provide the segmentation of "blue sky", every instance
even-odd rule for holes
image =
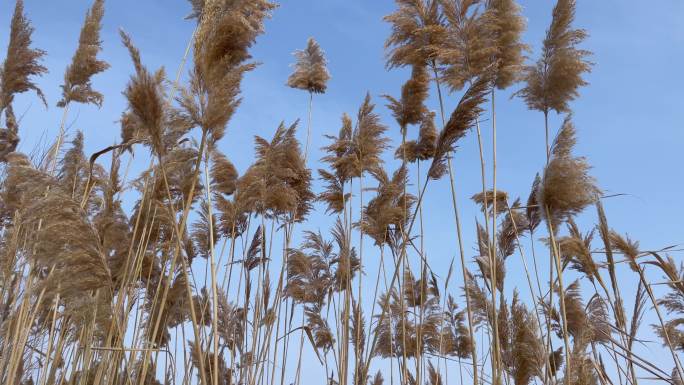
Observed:
[[[679,195],[684,188],[681,171],[684,142],[684,77],[681,73],[684,60],[684,3],[678,0],[643,1],[609,0],[578,0],[575,26],[589,30],[589,37],[581,47],[593,52],[594,71],[586,77],[590,85],[580,90],[581,96],[572,106],[578,134],[577,153],[587,157],[602,188],[609,194],[620,193],[628,195],[607,200],[605,204],[611,226],[637,240],[648,250],[684,242],[683,208]],[[326,94],[314,97],[312,160],[320,158],[325,134],[336,134],[344,111],[354,116],[367,91],[371,94],[395,144],[400,140],[399,131],[379,95],[397,95],[409,72],[402,70],[385,71],[383,46],[390,27],[381,19],[396,7],[391,0],[283,0],[252,52],[255,60],[263,63],[243,80],[243,103],[230,123],[220,147],[243,172],[253,159],[252,136],[259,135],[269,137],[282,119],[287,122],[306,117],[307,94],[285,87],[294,50],[303,48],[309,36],[316,38],[326,53],[332,78]],[[113,67],[94,79],[94,87],[106,95],[103,107],[75,106],[70,114],[70,128],[84,130],[88,154],[120,140],[118,119],[126,104],[121,93],[133,68],[118,38],[118,27],[127,30],[141,50],[144,63],[153,69],[164,65],[170,77],[174,77],[195,24],[182,18],[190,12],[189,4],[180,0],[109,0],[106,5],[102,56]],[[31,151],[42,134],[52,139],[58,131],[61,112],[56,106],[63,74],[76,46],[81,23],[90,0],[53,1],[26,0],[26,10],[35,27],[34,44],[48,52],[45,63],[51,72],[38,81],[50,104],[47,111],[32,94],[17,98],[16,115],[24,114],[20,129],[21,151]],[[497,94],[498,150],[498,186],[513,196],[527,197],[535,173],[541,171],[544,161],[543,115],[527,109],[521,100],[508,98],[521,85],[516,85]],[[444,271],[457,252],[447,182],[441,181],[430,186],[425,207],[428,257],[435,261],[432,267]],[[465,199],[481,190],[479,162],[476,137],[473,132],[461,142],[454,161],[463,219],[466,253],[474,256],[476,207]],[[529,25],[523,40],[533,48],[530,57],[535,59],[551,16],[552,1],[520,1]],[[526,288],[517,260],[509,263],[509,285]],[[13,1],[0,2],[0,31],[8,31]],[[330,224],[321,209],[305,227],[311,230]],[[491,143],[489,112],[484,113],[482,126],[484,143]],[[580,221],[586,231],[595,222],[595,215],[592,209]],[[458,103],[459,93],[446,97],[447,113]],[[555,132],[563,117],[552,114],[551,127]],[[7,32],[0,32],[0,50],[7,46]],[[439,108],[434,97],[429,102],[432,109]],[[492,158],[487,144],[485,157]],[[312,161],[314,170],[321,165]]]
[[[682,182],[678,172],[684,135],[681,125],[684,115],[684,103],[680,96],[684,78],[678,76],[684,57],[684,3],[672,0],[654,2],[578,0],[576,25],[591,32],[583,47],[593,52],[594,71],[586,77],[591,85],[581,90],[581,97],[572,105],[579,136],[578,152],[588,157],[602,186],[607,192],[631,194],[607,203],[611,220],[650,246],[684,241],[677,215],[684,213],[676,198]],[[292,0],[281,3],[253,51],[254,59],[262,63],[243,83],[243,104],[231,122],[221,147],[242,170],[250,161],[250,152],[245,150],[253,135],[270,135],[281,119],[289,122],[306,116],[306,94],[283,86],[291,70],[292,51],[303,47],[309,35],[316,38],[326,52],[332,77],[328,93],[314,98],[313,153],[326,142],[321,134],[336,133],[342,112],[354,113],[366,92],[371,93],[395,141],[399,134],[379,94],[397,94],[407,74],[404,70],[385,71],[383,47],[389,28],[381,19],[395,8],[392,1],[332,0]],[[121,93],[133,68],[117,36],[118,27],[127,30],[141,49],[144,62],[153,69],[164,65],[170,77],[175,75],[194,24],[182,18],[190,11],[186,1],[108,1],[103,30],[104,58],[113,66],[94,80],[95,87],[106,95],[104,107],[76,106],[70,115],[71,128],[85,131],[87,148],[95,150],[119,139],[118,117],[126,105]],[[31,150],[32,141],[45,130],[50,138],[57,131],[61,111],[55,107],[64,70],[76,46],[80,24],[90,1],[53,2],[26,0],[26,9],[35,26],[34,44],[48,52],[45,62],[51,73],[38,80],[51,105],[46,111],[32,94],[19,97],[17,114],[25,113],[22,125],[22,150]],[[530,182],[543,163],[543,121],[540,114],[527,110],[521,100],[507,98],[519,85],[498,94],[499,150],[499,185],[514,195],[526,195]],[[534,59],[550,19],[552,1],[520,1],[529,24],[523,40],[534,48],[530,56]],[[474,134],[464,139],[454,165],[463,176],[464,194],[470,196],[479,186],[470,178],[479,176]],[[0,25],[7,30],[13,4],[9,1],[0,3]],[[447,106],[454,107],[460,94],[447,97]],[[7,47],[7,34],[0,34],[0,47]],[[558,128],[561,118],[553,117],[551,127]],[[488,130],[483,126],[484,136],[488,140]]]

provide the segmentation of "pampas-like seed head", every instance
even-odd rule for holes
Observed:
[[[371,383],[371,385],[383,385],[384,381],[384,379],[380,370],[378,370],[378,371],[373,378],[373,380]]]
[[[421,125],[419,131],[419,137],[417,142],[416,151],[417,158],[420,160],[427,160],[433,157],[435,152],[436,142],[438,137],[438,133],[434,122],[435,116],[435,112],[423,113]]]
[[[554,8],[552,22],[544,40],[542,56],[535,65],[529,66],[525,69],[525,76],[526,86],[517,93],[524,99],[530,109],[534,109],[547,113],[551,110],[559,112],[568,112],[570,102],[578,96],[578,88],[587,84],[582,75],[591,70],[591,63],[585,59],[591,52],[575,48],[587,37],[586,31],[579,29],[571,29],[575,14],[575,0],[558,0]]]
[[[428,377],[426,383],[428,385],[442,385],[443,383],[441,374],[433,365],[431,361],[429,361],[428,364]]]
[[[538,198],[538,193],[540,186],[541,182],[541,178],[538,172],[533,182],[530,194],[527,201],[526,212],[527,220],[529,224],[529,228],[530,232],[534,232],[534,231],[541,222],[541,209],[539,205]]]
[[[317,196],[317,200],[324,202],[327,205],[326,212],[341,213],[344,209],[345,203],[351,195],[350,193],[345,194],[344,189],[343,182],[334,174],[322,169],[318,169],[320,179],[326,183],[324,190]]]
[[[387,66],[391,68],[409,65],[422,65],[435,60],[446,36],[446,29],[443,24],[437,0],[396,0],[398,8],[394,13],[385,16],[384,20],[392,24],[392,32],[385,44],[387,51]]]
[[[371,101],[370,93],[367,93],[363,103],[359,109],[357,117],[357,126],[353,134],[353,142],[354,148],[360,163],[360,172],[368,171],[372,171],[379,168],[382,163],[381,154],[388,146],[388,138],[384,137],[387,127],[381,123],[379,115],[374,110],[375,106]]]
[[[335,340],[334,335],[327,322],[322,316],[323,312],[322,308],[316,305],[308,306],[304,309],[308,325],[311,330],[314,337],[314,344],[315,348],[325,351],[329,350],[334,346]]]
[[[232,162],[223,154],[216,150],[211,152],[212,164],[211,171],[212,187],[212,191],[227,196],[229,196],[233,194],[237,188],[238,174],[236,169]]]
[[[7,50],[7,55],[0,70],[0,113],[5,112],[7,129],[14,131],[18,130],[16,119],[11,105],[16,94],[22,93],[33,90],[47,107],[45,98],[41,90],[31,78],[35,76],[40,76],[47,72],[47,68],[39,63],[45,54],[43,50],[31,48],[33,28],[24,14],[24,5],[23,0],[17,0],[11,21],[9,42]]]
[[[361,172],[361,168],[354,140],[354,132],[351,118],[345,112],[342,117],[342,124],[338,136],[327,135],[326,137],[332,140],[332,143],[323,149],[328,153],[322,160],[330,165],[334,172],[334,176],[337,181],[336,183],[342,186],[351,178],[360,176]],[[324,176],[323,179],[327,180],[328,178]],[[341,203],[334,203],[337,205]]]
[[[589,341],[588,337],[590,336],[588,317],[582,300],[580,282],[576,280],[566,287],[563,293],[557,293],[564,296],[567,327],[568,333],[574,337],[577,343],[586,343]],[[558,291],[559,287],[556,287],[556,291]]]
[[[221,353],[217,352],[212,353],[203,351],[201,344],[189,340],[190,360],[193,367],[198,371],[197,377],[200,385],[209,385],[203,383],[199,378],[204,378],[209,379],[213,378],[212,374],[213,362],[218,362],[218,372],[214,374],[218,379],[217,383],[220,385],[229,385],[233,384],[233,370],[226,363]],[[204,369],[204,374],[198,372]]]
[[[524,231],[528,229],[529,225],[526,216],[519,209],[520,203],[519,199],[515,201],[510,209],[506,206],[508,210],[501,225],[497,238],[499,255],[505,259],[513,254],[518,243],[519,237],[523,235]]]
[[[547,165],[542,178],[536,198],[541,208],[542,214],[557,230],[557,224],[563,220],[567,219],[580,212],[587,206],[596,202],[600,195],[600,190],[596,185],[596,180],[587,173],[590,167],[586,160],[581,157],[574,157],[571,153],[576,141],[575,136],[575,127],[567,116],[553,144],[551,159]]]
[[[392,239],[390,235],[390,231],[405,229],[410,221],[410,215],[407,215],[415,201],[415,197],[410,194],[405,193],[404,187],[407,182],[407,169],[404,165],[395,171],[391,179],[388,176],[381,168],[371,172],[379,184],[377,188],[377,195],[371,199],[363,210],[363,214],[360,226],[364,233],[370,236],[378,246],[390,243]]]
[[[493,210],[495,201],[496,201],[496,206],[497,212],[495,213],[497,216],[502,213],[507,211],[507,207],[508,195],[505,191],[497,190],[495,195],[493,190],[486,191],[474,194],[471,198],[474,202],[480,206],[481,210],[485,211],[489,211],[489,215],[492,215]]]
[[[609,234],[610,242],[611,246],[617,251],[621,252],[629,261],[630,268],[635,272],[639,272],[640,270],[637,263],[637,259],[639,255],[639,241],[633,241],[627,236],[624,237],[616,232],[611,230]]]
[[[683,385],[684,383],[678,370],[677,367],[673,367],[672,371],[671,372],[671,383],[674,385]]]
[[[458,140],[465,136],[468,130],[474,126],[482,110],[480,106],[485,100],[485,95],[491,90],[491,72],[485,72],[468,88],[437,139],[435,154],[428,173],[429,177],[433,179],[440,179],[446,172],[446,162],[450,152],[454,150],[455,145]]]
[[[326,60],[323,52],[319,45],[313,38],[309,38],[307,42],[307,47],[303,50],[296,51],[294,54],[298,62],[294,65],[295,69],[288,79],[287,84],[290,87],[305,90],[311,93],[325,93],[327,86],[327,81],[331,78],[326,66]]]
[[[190,87],[182,92],[178,101],[196,126],[200,126],[208,138],[209,145],[213,145],[223,137],[226,126],[240,102],[239,97],[241,80],[245,72],[253,70],[257,66],[253,63],[245,63],[251,58],[249,51],[258,36],[264,31],[263,20],[269,17],[275,5],[266,0],[239,0],[235,1],[219,0],[215,1],[191,0],[194,12],[190,17],[197,18],[198,24],[194,41],[194,67],[191,73]]]
[[[269,18],[276,5],[267,0],[190,0],[194,11],[191,17],[195,17],[198,22],[198,28],[195,39],[195,65],[205,69],[216,68],[219,64],[228,66],[226,68],[234,67],[250,58],[248,51],[255,42],[257,36],[264,32],[264,20]],[[206,74],[206,71],[199,71]]]
[[[420,123],[425,112],[425,108],[424,103],[428,96],[430,79],[428,75],[426,64],[412,65],[412,73],[411,77],[402,87],[400,101],[388,95],[384,96],[390,101],[388,107],[392,110],[393,116],[404,132],[408,125]]]
[[[95,0],[92,6],[86,14],[86,18],[81,30],[79,40],[79,44],[70,64],[66,70],[62,87],[62,98],[57,105],[63,107],[72,101],[82,103],[91,103],[101,106],[103,101],[103,95],[92,89],[91,79],[93,75],[104,71],[109,68],[109,64],[103,61],[97,59],[97,55],[101,49],[100,32],[102,19],[104,14],[104,0]]]
[[[480,0],[439,0],[446,22],[448,30],[445,41],[438,51],[438,60],[441,65],[441,77],[452,91],[460,90],[467,84],[481,76],[484,72],[491,71],[492,59],[497,51],[497,45],[491,41],[489,28],[491,23],[479,8]]]
[[[257,213],[265,213],[275,216],[288,214],[292,220],[303,221],[310,210],[314,195],[311,191],[311,176],[310,171],[306,166],[301,151],[300,145],[295,136],[297,121],[288,127],[281,123],[270,142],[260,137],[255,138],[258,159],[246,172],[238,183],[238,199],[242,200],[245,208]]]
[[[521,36],[525,29],[526,25],[525,21],[521,13],[522,8],[517,4],[515,0],[488,0],[485,15],[491,39],[496,50],[493,57],[496,67],[496,78],[494,83],[497,88],[502,89],[506,88],[519,79],[523,64],[524,59],[523,52],[529,48],[521,42]]]
[[[164,155],[165,151],[163,143],[164,119],[166,105],[165,100],[165,93],[163,87],[164,71],[160,70],[154,74],[150,73],[142,64],[139,50],[133,44],[130,36],[121,29],[120,33],[123,43],[128,49],[136,71],[136,76],[132,76],[123,94],[128,99],[130,114],[127,118],[134,119],[134,125],[140,127],[145,131],[155,153],[160,156]]]
[[[534,377],[543,375],[543,368],[545,360],[545,348],[543,343],[536,333],[537,322],[535,317],[519,299],[517,291],[514,291],[513,300],[511,304],[511,314],[510,321],[512,329],[511,332],[511,370],[515,385],[527,385]]]
[[[192,226],[191,237],[195,244],[195,248],[200,256],[208,259],[212,251],[212,247],[219,241],[219,234],[216,216],[212,213],[210,216],[209,203],[203,200],[201,203],[201,209],[198,215],[198,219]]]
[[[600,279],[598,266],[594,260],[591,251],[591,243],[595,232],[591,231],[583,236],[574,220],[568,219],[568,225],[569,235],[558,239],[558,242],[562,257],[565,263],[569,263],[571,268],[584,274],[592,283],[596,277]]]
[[[433,112],[423,112],[422,120],[419,131],[418,139],[416,140],[407,141],[399,146],[395,152],[395,157],[412,163],[418,161],[418,160],[423,161],[431,159],[435,153],[436,142],[438,137],[438,133],[434,123],[435,113]]]
[[[87,213],[80,207],[80,203],[56,185],[45,194],[45,185],[36,185],[34,190],[40,194],[25,202],[24,221],[21,226],[36,229],[34,242],[31,246],[31,257],[36,267],[53,273],[47,275],[37,284],[45,290],[45,304],[50,304],[57,295],[65,301],[67,310],[85,322],[88,318],[88,313],[93,313],[93,306],[100,306],[100,301],[95,300],[90,294],[97,290],[101,290],[105,293],[111,290],[111,275],[97,230],[88,217]]]

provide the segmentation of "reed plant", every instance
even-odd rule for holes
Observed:
[[[94,0],[86,14],[73,58],[66,69],[58,103],[63,115],[56,138],[44,153],[31,156],[18,150],[25,129],[15,113],[15,96],[30,91],[48,105],[36,79],[48,71],[43,62],[46,52],[32,45],[33,27],[20,0],[15,1],[6,56],[0,70],[0,171],[0,383],[13,385],[212,384],[439,385],[453,383],[480,385],[637,385],[644,377],[681,385],[684,372],[679,356],[684,349],[684,269],[672,256],[676,249],[643,250],[636,241],[609,227],[605,199],[587,158],[575,154],[578,134],[570,111],[591,66],[590,53],[580,47],[588,32],[574,27],[575,1],[557,0],[538,62],[526,65],[528,46],[521,40],[526,26],[521,7],[513,0],[396,0],[396,10],[383,19],[392,26],[386,41],[386,69],[405,69],[408,77],[396,96],[383,95],[394,122],[387,122],[368,91],[353,118],[344,112],[337,134],[312,123],[313,95],[325,99],[331,77],[322,48],[312,37],[300,52],[286,85],[309,93],[305,145],[299,141],[299,121],[278,124],[271,135],[254,137],[254,161],[242,171],[221,148],[231,135],[231,119],[240,106],[242,78],[258,67],[250,53],[277,5],[267,0],[190,0],[195,27],[178,75],[190,57],[188,79],[170,82],[164,69],[150,70],[129,33],[119,32],[134,69],[122,92],[128,105],[121,115],[120,141],[104,149],[86,149],[83,131],[68,135],[65,124],[71,104],[104,105],[106,96],[94,88],[93,78],[111,67],[98,56],[106,1]],[[496,93],[522,82],[515,94],[545,117],[545,161],[524,201],[503,190],[497,179],[497,129],[511,129],[496,116]],[[460,195],[464,181],[451,161],[469,134],[477,137],[480,182],[469,202]],[[429,210],[440,179],[448,179],[449,210],[454,222],[440,223],[451,236],[432,245],[425,223],[442,220]],[[671,363],[657,362],[641,352],[651,335],[659,337]],[[462,205],[472,205],[478,212],[474,234],[464,234]],[[311,159],[311,138],[326,136],[323,159]],[[121,168],[135,157],[150,162],[136,176]],[[556,135],[550,135],[549,112],[566,114]],[[455,249],[448,271],[432,256]],[[332,217],[330,228],[317,228],[316,212]],[[582,228],[578,216],[589,217],[596,208],[595,225]],[[506,274],[518,258],[526,276]],[[649,335],[641,323],[650,314],[657,322]],[[491,122],[490,144],[480,127],[486,120]],[[637,289],[626,288],[621,277],[632,276]],[[548,251],[548,265],[536,256]],[[649,281],[660,272],[663,282]]]

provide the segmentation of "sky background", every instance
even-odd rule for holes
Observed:
[[[585,77],[590,85],[580,90],[581,97],[571,105],[578,135],[576,153],[587,157],[593,168],[592,173],[607,194],[627,194],[604,201],[611,227],[640,241],[644,250],[684,243],[682,159],[684,144],[684,75],[684,1],[578,0],[575,26],[589,30],[589,37],[580,47],[592,51],[593,71]],[[342,112],[354,116],[367,91],[371,94],[395,144],[400,141],[399,130],[379,95],[398,95],[408,70],[385,70],[384,45],[390,26],[381,19],[396,8],[391,0],[283,0],[251,53],[261,65],[243,80],[243,101],[219,146],[243,173],[253,160],[253,135],[270,137],[280,121],[306,120],[307,94],[284,86],[294,60],[292,52],[305,46],[308,37],[316,38],[326,53],[332,78],[326,94],[314,96],[310,167],[319,169],[320,148],[328,142],[322,135],[338,133]],[[71,109],[68,124],[71,133],[83,130],[88,155],[120,140],[119,118],[126,105],[122,92],[133,69],[129,56],[119,40],[118,28],[126,30],[141,50],[143,62],[153,70],[164,65],[170,78],[175,76],[195,23],[183,19],[190,11],[189,3],[179,0],[108,0],[102,36],[104,50],[101,56],[112,68],[94,78],[94,87],[105,95],[103,108],[78,105]],[[23,117],[20,125],[21,151],[31,152],[42,138],[55,138],[62,113],[57,106],[63,74],[77,44],[79,30],[90,0],[26,0],[26,10],[35,27],[34,46],[48,51],[44,62],[51,72],[37,81],[49,100],[47,110],[33,94],[18,97],[15,112]],[[520,99],[510,97],[519,85],[497,92],[498,166],[498,188],[526,200],[536,172],[540,172],[545,160],[543,114],[528,110]],[[429,187],[424,208],[427,250],[434,269],[445,272],[457,251],[448,184],[442,180]],[[477,141],[474,132],[461,141],[453,162],[463,221],[466,253],[474,256],[476,206],[466,199],[481,190]],[[528,25],[523,40],[532,47],[529,56],[535,60],[551,17],[552,1],[520,0]],[[519,261],[508,262],[508,285],[526,288]],[[319,205],[311,220],[302,227],[308,230],[325,229],[331,222]],[[14,1],[1,1],[0,6],[0,31],[8,31]],[[482,129],[489,177],[491,130],[488,110],[483,117]],[[620,272],[627,290],[635,288],[637,279],[626,269]],[[596,222],[593,208],[579,220],[585,231]],[[446,95],[447,114],[456,106],[461,94]],[[564,117],[551,114],[550,126],[555,133]],[[0,50],[7,46],[7,32],[0,32]],[[429,107],[436,110],[439,104],[431,97]],[[643,349],[661,351],[657,343]],[[303,124],[299,134],[304,143],[305,131]],[[388,156],[391,170],[398,164]],[[683,253],[672,253],[679,261]]]

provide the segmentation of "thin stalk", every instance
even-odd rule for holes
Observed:
[[[310,144],[311,131],[312,119],[312,109],[313,93],[309,92],[308,114],[307,129],[307,134],[305,150],[304,157],[304,162],[305,164],[308,159],[308,152]]]
[[[209,151],[206,156],[204,171],[206,190],[206,195],[208,210],[209,232],[209,246],[211,278],[212,300],[212,322],[213,344],[214,349],[213,353],[213,385],[218,385],[218,344],[219,340],[218,327],[218,298],[217,279],[214,246],[214,234],[213,211],[211,193],[211,181],[209,177],[209,169],[208,165]]]
[[[498,318],[494,292],[498,282],[496,258],[497,258],[497,194],[497,166],[496,125],[495,102],[495,92],[493,87],[491,93],[492,115],[492,145],[493,155],[492,153],[493,162],[492,166],[493,172],[492,176],[493,180],[492,197],[492,222],[491,233],[492,241],[490,249],[490,268],[492,272],[493,307],[495,327],[494,330],[495,352],[495,357],[497,364],[497,371],[495,374],[495,384],[498,385],[500,381],[501,372],[501,360],[500,343],[498,327]]]
[[[477,354],[477,345],[474,337],[473,328],[473,320],[472,311],[470,303],[470,295],[468,287],[468,277],[465,259],[465,255],[463,245],[460,218],[458,210],[456,192],[452,167],[451,156],[449,155],[447,159],[449,175],[452,203],[457,231],[457,236],[459,248],[462,271],[464,282],[466,301],[466,306],[468,318],[468,324],[469,336],[472,343],[473,381],[473,385],[478,385]],[[445,125],[444,103],[440,83],[435,63],[433,60],[432,67],[439,98],[441,120],[443,129]],[[420,208],[420,199],[424,193],[421,193],[418,204],[418,208]],[[423,192],[428,183],[429,178],[426,178],[425,186]]]
[[[65,132],[65,127],[70,105],[70,103],[66,103],[63,109],[63,112],[59,128],[58,136],[54,145],[54,150],[52,154],[50,159],[52,162],[48,169],[51,176],[54,174],[57,164],[59,153]]]
[[[544,112],[545,130],[545,134],[546,154],[546,164],[548,164],[550,160],[551,152],[550,148],[549,131],[548,116],[548,112],[546,109]]]
[[[561,310],[563,336],[565,347],[566,372],[571,373],[570,345],[569,340],[569,335],[567,327],[567,316],[565,304],[565,298],[564,287],[562,277],[562,270],[560,256],[557,246],[554,229],[550,221],[550,214],[548,206],[545,206],[547,227],[550,237],[552,256],[558,276],[559,294]],[[549,294],[552,299],[553,296],[553,283]],[[565,376],[564,382],[567,383],[567,376]]]
[[[498,317],[496,294],[497,290],[496,262],[495,247],[492,243],[489,233],[489,215],[487,211],[489,206],[487,196],[486,186],[485,163],[480,126],[478,120],[476,126],[479,150],[481,173],[482,194],[484,201],[482,207],[485,222],[485,226],[488,246],[489,270],[490,278],[492,310],[493,316],[492,328],[493,332],[492,341],[494,345],[492,351],[492,358],[491,362],[493,375],[493,385],[500,385],[499,368],[500,357],[499,346]],[[492,201],[496,201],[496,197],[492,197]],[[496,215],[494,212],[492,216]]]

